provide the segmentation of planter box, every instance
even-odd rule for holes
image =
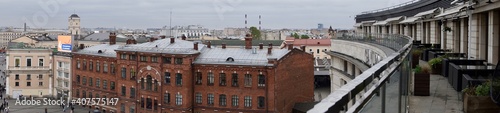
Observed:
[[[442,67],[442,62],[441,64],[437,64],[437,65],[432,67],[432,71],[431,74],[441,74],[443,66]]]
[[[472,96],[468,94],[464,94],[464,104],[463,102],[464,108],[463,106],[465,113],[496,113],[500,111],[500,107],[495,104],[491,99],[490,96]]]
[[[430,74],[416,74],[415,72],[414,77],[414,95],[419,96],[429,96],[430,94]]]
[[[420,57],[419,59],[420,55],[412,55],[412,69],[416,67],[416,66],[420,64],[419,63]]]

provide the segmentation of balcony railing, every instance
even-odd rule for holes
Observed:
[[[356,112],[379,112],[384,113],[388,112],[401,113],[407,112],[408,101],[409,77],[411,73],[410,60],[410,53],[412,44],[412,40],[408,36],[398,35],[374,34],[341,34],[337,39],[382,45],[389,48],[396,50],[396,53],[391,54],[386,58],[354,78],[342,87],[338,88],[308,111],[308,113],[334,113],[345,112],[349,113]]]
[[[9,66],[9,69],[12,70],[47,70],[51,68],[48,66]]]

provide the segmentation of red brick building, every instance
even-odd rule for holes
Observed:
[[[314,77],[313,56],[299,49],[294,48],[280,49],[271,46],[265,47],[262,43],[256,48],[251,47],[251,38],[246,39],[247,43],[245,48],[219,48],[211,47],[210,43],[204,44],[171,38],[167,39],[162,39],[140,44],[135,44],[131,41],[127,41],[128,45],[122,46],[114,45],[115,35],[110,35],[110,44],[100,45],[82,49],[75,53],[74,64],[73,96],[78,98],[87,97],[120,97],[119,103],[115,106],[91,106],[100,110],[113,111],[119,113],[165,113],[178,112],[213,113],[266,112],[281,112],[290,113],[295,103],[313,101]],[[89,85],[90,80],[93,85]]]

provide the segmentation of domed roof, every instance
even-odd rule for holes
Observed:
[[[69,17],[72,18],[78,18],[80,17],[76,14],[73,14]]]

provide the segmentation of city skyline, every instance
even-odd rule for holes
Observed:
[[[262,15],[262,29],[269,29],[294,28],[303,29],[316,28],[318,23],[324,24],[326,28],[330,26],[342,29],[350,29],[354,23],[354,17],[361,12],[391,6],[409,1],[411,0],[351,0],[347,1],[341,0],[319,0],[315,1],[301,0],[286,1],[282,0],[267,1],[259,0],[252,1],[232,0],[216,0],[204,1],[194,0],[172,1],[149,0],[147,1],[107,1],[89,0],[85,1],[63,0],[52,0],[32,2],[9,0],[2,0],[0,4],[5,4],[4,9],[16,9],[16,11],[6,11],[0,12],[0,14],[9,16],[0,17],[0,26],[5,27],[22,27],[25,22],[32,28],[50,28],[67,29],[67,19],[71,14],[76,13],[82,18],[81,23],[83,28],[96,28],[96,27],[137,29],[154,28],[159,28],[169,25],[170,17],[170,12],[172,12],[172,26],[181,25],[201,25],[211,29],[222,29],[228,27],[245,27],[245,14],[248,14],[248,27],[253,26],[259,27],[259,15]],[[359,8],[362,4],[363,8]]]

